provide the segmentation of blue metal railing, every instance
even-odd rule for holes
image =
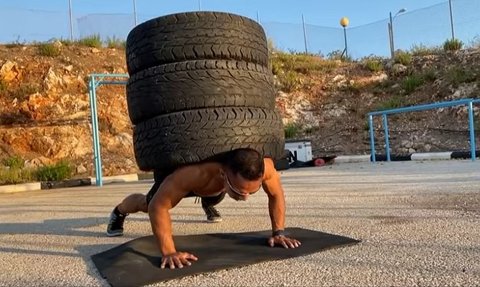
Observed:
[[[471,157],[472,161],[475,161],[476,155],[476,151],[474,129],[474,124],[473,103],[480,103],[480,99],[473,99],[469,98],[467,99],[463,99],[451,101],[436,103],[420,105],[408,107],[372,112],[368,113],[368,118],[370,138],[371,154],[371,161],[374,162],[376,161],[375,149],[375,143],[373,125],[373,116],[381,115],[383,119],[383,123],[385,135],[385,144],[387,162],[391,160],[390,153],[389,135],[388,122],[387,115],[409,112],[422,111],[432,109],[462,105],[467,105],[468,107],[470,141]]]
[[[126,85],[127,81],[123,80],[118,80],[120,78],[129,78],[128,74],[91,74],[89,84],[89,94],[91,117],[92,125],[93,143],[94,161],[96,182],[96,186],[103,186],[102,165],[99,138],[98,117],[97,106],[96,93],[96,89],[102,85]],[[106,78],[113,78],[117,79],[117,80],[109,81],[103,80]]]

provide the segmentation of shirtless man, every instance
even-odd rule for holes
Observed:
[[[108,230],[112,231],[112,226],[123,229],[123,220],[127,214],[140,211],[148,212],[154,236],[162,255],[161,268],[182,268],[189,265],[198,259],[195,255],[185,252],[176,250],[173,239],[169,210],[176,206],[184,197],[197,196],[204,198],[223,198],[222,194],[227,194],[235,200],[247,200],[249,196],[255,193],[262,188],[268,196],[268,205],[272,228],[272,234],[267,241],[271,247],[278,245],[288,248],[295,248],[301,245],[299,241],[284,234],[285,222],[285,207],[284,192],[280,181],[280,177],[275,168],[273,160],[269,158],[263,158],[257,151],[247,148],[241,148],[220,155],[211,160],[178,168],[167,176],[165,173],[163,181],[157,189],[152,188],[146,196],[141,194],[134,194],[127,197],[117,206],[112,214]],[[119,216],[114,216],[115,212],[121,214],[120,225],[118,224]]]

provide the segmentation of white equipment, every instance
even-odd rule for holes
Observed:
[[[286,141],[285,144],[285,149],[289,150],[292,154],[294,158],[297,161],[305,162],[310,161],[313,159],[312,152],[311,141],[307,140],[297,140],[293,141]]]

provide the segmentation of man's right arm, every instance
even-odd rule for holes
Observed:
[[[158,246],[163,256],[175,253],[176,251],[172,235],[171,220],[169,210],[177,204],[173,204],[165,201],[167,200],[162,200],[160,196],[154,196],[148,207],[148,211],[152,228],[153,233],[157,241]]]
[[[156,239],[158,247],[162,254],[162,261],[161,268],[168,267],[172,269],[176,267],[182,268],[185,265],[190,265],[189,260],[198,260],[195,256],[191,254],[183,252],[177,252],[174,244],[172,232],[171,220],[169,211],[179,203],[181,199],[188,195],[189,182],[181,179],[185,177],[183,173],[188,173],[188,170],[180,170],[166,178],[164,182],[160,185],[159,189],[155,194],[149,204],[148,209],[153,234]]]

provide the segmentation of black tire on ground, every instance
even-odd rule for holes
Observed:
[[[177,167],[186,164],[199,162],[217,154],[235,149],[248,147],[256,149],[265,156],[269,156],[275,159],[282,157],[284,150],[284,134],[280,115],[276,111],[257,108],[247,108],[228,107],[224,108],[213,108],[192,110],[174,113],[156,117],[135,126],[133,135],[135,156],[138,165],[141,170],[166,169]]]
[[[228,13],[216,12],[189,12],[169,15],[156,18],[140,24],[130,31],[126,43],[126,52],[127,68],[130,75],[151,67],[174,62],[189,60],[212,59],[230,59],[257,63],[268,67],[268,47],[265,33],[262,27],[256,22],[248,18]]]
[[[169,113],[193,109],[233,106],[238,107],[256,107],[274,110],[275,104],[275,92],[273,86],[273,76],[267,68],[257,64],[224,60],[200,60],[196,61],[188,61],[163,65],[144,70],[132,76],[127,85],[127,99],[129,114],[132,123],[136,124],[157,116]]]

